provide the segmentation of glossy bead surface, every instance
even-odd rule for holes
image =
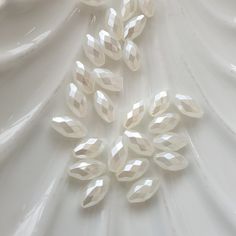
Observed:
[[[122,2],[121,13],[122,19],[125,21],[129,19],[134,15],[137,10],[137,0],[123,0]]]
[[[155,11],[155,0],[139,0],[139,7],[143,14],[147,17],[152,17],[154,15]]]
[[[104,5],[106,2],[106,0],[81,0],[79,1],[89,6],[97,7],[98,6]]]

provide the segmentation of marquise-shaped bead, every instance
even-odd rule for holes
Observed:
[[[155,155],[153,159],[156,164],[162,168],[166,170],[173,171],[177,171],[185,169],[188,165],[188,162],[186,158],[182,155],[176,152],[163,152]]]
[[[73,138],[81,138],[87,135],[87,130],[85,126],[79,121],[73,118],[66,116],[62,116],[60,117],[53,117],[52,120],[52,126],[57,132],[66,137]]]
[[[124,133],[124,141],[127,142],[128,147],[134,151],[136,153],[140,155],[146,156],[150,156],[153,154],[154,150],[154,148],[148,139],[142,134],[138,132],[134,131],[126,130]]]
[[[105,55],[100,44],[97,39],[95,39],[92,35],[88,34],[87,34],[85,38],[84,46],[83,46],[85,54],[94,65],[99,67],[103,65],[104,65],[105,61]]]
[[[179,111],[183,114],[190,117],[195,118],[200,118],[202,117],[204,113],[202,109],[193,98],[187,95],[177,94],[176,93],[175,100],[175,104]]]
[[[139,178],[144,175],[144,174],[147,170],[149,166],[149,161],[146,159],[136,159],[134,160],[129,160],[121,170],[116,173],[117,180],[121,182],[126,182],[133,181]]]
[[[80,143],[74,148],[73,153],[74,157],[79,158],[94,158],[98,156],[103,150],[104,148],[104,144],[102,140],[97,138],[90,138]]]
[[[101,118],[108,123],[110,123],[114,121],[115,119],[115,112],[114,105],[110,98],[109,99],[108,95],[103,92],[99,90],[97,90],[94,95],[94,106],[96,111]]]
[[[158,178],[154,178],[150,177],[148,178],[144,178],[139,180],[132,185],[128,193],[127,194],[127,198],[130,203],[139,203],[144,202],[152,198],[158,190],[160,186],[160,179]]]
[[[139,0],[139,7],[143,14],[147,17],[152,17],[154,15],[155,11],[155,0]]]
[[[105,4],[106,2],[106,0],[81,0],[79,1],[89,6],[97,7]]]
[[[86,188],[83,198],[81,202],[81,206],[84,208],[86,208],[91,207],[96,205],[104,199],[109,189],[110,181],[109,177],[107,176],[101,176],[91,181]]]
[[[97,84],[103,88],[107,90],[115,92],[119,92],[123,90],[123,77],[119,75],[114,73],[111,71],[107,69],[101,68],[95,68],[92,73],[92,75]]]
[[[83,159],[85,160],[81,160],[76,163],[75,163],[69,167],[68,174],[72,177],[81,180],[90,180],[104,174],[106,167],[102,162],[92,159]]]
[[[138,102],[134,104],[133,104],[132,108],[127,114],[124,123],[124,128],[129,129],[130,129],[138,125],[142,120],[145,114],[145,105],[143,100],[142,100]]]
[[[124,43],[123,54],[123,59],[125,63],[129,68],[130,70],[135,71],[139,70],[139,69],[141,65],[141,58],[140,51],[138,47],[134,42],[130,40],[126,40],[125,45]]]
[[[137,10],[137,0],[124,0],[122,1],[121,14],[123,21],[125,21],[129,19],[134,15]]]
[[[177,126],[180,121],[180,117],[179,114],[175,113],[165,113],[153,119],[149,125],[148,130],[149,128],[149,132],[154,134],[159,133],[165,133],[172,130]]]

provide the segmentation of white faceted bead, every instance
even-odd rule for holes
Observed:
[[[98,156],[104,149],[104,145],[103,141],[97,138],[89,138],[89,139],[80,143],[74,148],[73,153],[74,157],[79,158],[94,158]]]
[[[175,100],[175,104],[177,108],[178,108],[181,113],[187,116],[194,118],[200,118],[202,117],[204,113],[202,109],[196,102],[193,98],[187,95],[177,94],[176,93]]]
[[[116,172],[122,168],[125,164],[127,159],[127,153],[128,155],[127,149],[123,142],[122,136],[120,136],[115,142],[112,147],[110,153],[108,160],[108,167],[111,172]]]
[[[126,64],[129,68],[129,69],[133,71],[137,71],[140,68],[141,64],[141,60],[140,51],[138,47],[135,43],[130,40],[126,40],[126,41],[123,48],[123,59]]]
[[[149,177],[151,178],[146,178],[139,180],[132,185],[127,195],[127,198],[130,203],[139,203],[144,202],[148,200],[153,197],[155,193],[156,193],[160,186],[160,180],[159,178],[155,178]]]
[[[105,121],[109,123],[113,122],[115,120],[115,116],[114,105],[110,98],[103,92],[99,90],[97,90],[94,95],[94,106],[96,111],[101,118]]]
[[[139,0],[139,5],[140,9],[145,16],[148,17],[152,17],[154,15],[155,11],[155,4],[154,0]]]
[[[152,145],[149,141],[143,134],[139,133],[140,132],[126,130],[124,133],[124,138],[128,145],[130,149],[131,149],[136,153],[140,155],[146,156],[150,156],[153,154],[154,150],[153,146]]]
[[[61,117],[53,117],[52,120],[52,126],[57,132],[66,137],[73,138],[81,138],[87,135],[87,130],[85,126],[79,121],[67,116],[63,116]]]
[[[154,146],[159,149],[165,151],[177,151],[187,145],[188,142],[186,137],[183,135],[171,132],[170,132],[156,136],[153,140]]]
[[[99,33],[100,42],[102,46],[104,53],[111,58],[115,60],[117,60],[121,59],[122,55],[122,51],[120,43],[112,36],[106,31],[105,30],[101,30]]]
[[[96,39],[92,36],[89,34],[87,34],[85,40],[84,46],[83,46],[85,54],[93,64],[99,67],[100,66],[104,65],[105,61],[105,55],[100,44],[97,39]]]
[[[147,19],[146,18],[144,15],[139,15],[129,20],[126,24],[124,30],[124,39],[130,39],[130,40],[134,39],[140,35],[143,31],[146,24]]]
[[[97,177],[101,175],[105,172],[106,168],[106,166],[101,162],[96,160],[90,159],[85,159],[80,161],[79,161],[71,166],[69,168],[68,172],[69,176],[73,177],[80,180],[90,180]]]
[[[97,7],[98,6],[104,5],[106,2],[106,0],[80,0],[81,2],[89,6]]]
[[[124,128],[129,129],[133,128],[134,127],[140,123],[143,118],[145,114],[145,105],[143,100],[141,100],[133,105],[131,110],[127,113],[124,123]]]
[[[84,208],[92,207],[92,206],[96,205],[103,200],[109,190],[110,180],[108,176],[101,176],[91,181],[86,188],[83,199],[82,198],[81,206]]]
[[[121,15],[124,21],[125,21],[131,18],[137,10],[137,0],[123,0],[121,11]]]
[[[123,90],[123,77],[119,75],[114,73],[111,71],[107,69],[101,68],[96,68],[95,70],[94,68],[92,75],[97,84],[103,88],[107,90],[115,92],[119,92]]]
[[[149,114],[154,117],[157,116],[161,115],[163,113],[169,108],[170,104],[170,97],[167,91],[161,91],[160,93],[156,94],[152,102],[149,110]]]
[[[188,162],[186,158],[180,154],[176,152],[163,152],[155,155],[153,159],[155,163],[161,167],[162,168],[166,170],[172,171],[176,171],[184,169],[188,166]]]
[[[117,180],[121,182],[124,182],[133,181],[139,178],[144,175],[144,174],[147,170],[149,166],[149,161],[146,159],[134,159],[136,160],[132,160],[128,161],[122,169],[116,173]]]
[[[85,96],[78,88],[74,83],[70,83],[68,88],[67,101],[68,106],[73,113],[79,117],[84,117],[87,113],[87,100]]]
[[[105,24],[106,28],[110,33],[112,36],[118,40],[124,39],[123,38],[123,33],[124,31],[123,22],[120,16],[116,11],[116,10],[112,8],[108,8],[110,9],[108,10],[105,19]]]
[[[154,134],[159,133],[165,133],[172,130],[177,126],[180,121],[180,117],[179,114],[175,113],[165,113],[153,119],[149,125],[148,130],[149,128],[149,132]]]

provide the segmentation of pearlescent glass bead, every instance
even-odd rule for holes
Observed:
[[[131,18],[137,10],[137,0],[123,0],[122,3],[121,11],[121,15],[124,21],[125,21]]]
[[[155,155],[153,159],[156,164],[162,168],[166,170],[173,171],[178,171],[184,169],[188,166],[188,162],[186,158],[180,154],[176,152],[163,152]]]
[[[85,159],[80,161],[79,161],[70,166],[68,172],[69,176],[73,177],[80,180],[90,180],[104,174],[106,167],[102,162],[96,160],[90,159]]]
[[[165,151],[177,151],[187,145],[188,142],[186,137],[184,135],[171,132],[170,132],[156,136],[153,140],[154,146],[159,149]]]
[[[140,180],[139,180],[132,185],[128,193],[127,194],[127,198],[130,203],[139,203],[144,202],[148,200],[153,197],[159,188],[160,186],[160,179],[158,178],[154,178],[150,177],[148,178],[144,178]]]
[[[124,182],[133,181],[139,178],[144,175],[144,174],[147,170],[149,166],[149,161],[146,159],[136,159],[134,160],[129,160],[121,170],[116,173],[117,180],[121,182]]]
[[[119,15],[115,9],[111,8],[109,8],[106,15],[105,20],[105,24],[106,28],[110,33],[112,36],[118,40],[124,39],[123,38],[123,33],[124,31],[123,22],[120,15]]]
[[[68,87],[67,100],[67,102],[68,106],[73,113],[79,117],[84,117],[87,113],[87,100],[85,96],[78,88],[74,83],[70,83]]]
[[[127,113],[123,126],[127,129],[130,129],[136,126],[140,123],[143,118],[145,114],[145,105],[143,100],[141,100],[133,105],[131,110]]]
[[[81,138],[87,135],[87,130],[85,126],[79,121],[67,116],[63,116],[61,117],[53,117],[52,120],[52,126],[57,132],[66,137],[73,138]]]
[[[155,1],[153,0],[139,0],[139,7],[143,14],[147,17],[152,17],[154,15],[155,11]]]
[[[103,141],[97,138],[90,138],[80,143],[74,148],[73,153],[74,157],[79,158],[94,158],[98,156],[104,149],[104,145]]]
[[[124,30],[124,39],[128,39],[132,40],[139,36],[143,31],[147,21],[145,16],[143,15],[139,15],[129,20],[126,24]]]
[[[125,164],[127,159],[127,153],[128,155],[127,148],[123,142],[122,136],[120,136],[115,142],[112,147],[108,158],[108,167],[111,172],[116,172],[120,170]]]
[[[85,38],[85,41],[83,46],[85,54],[94,65],[99,67],[103,65],[104,65],[105,61],[105,55],[100,44],[97,39],[96,39],[92,36],[89,34],[87,34]]]
[[[170,97],[167,91],[161,91],[160,93],[156,94],[152,102],[151,103],[149,111],[149,114],[154,117],[161,115],[163,113],[169,108],[170,104]]]
[[[121,59],[122,55],[122,51],[121,46],[118,40],[117,40],[106,31],[105,30],[101,30],[99,33],[100,44],[102,45],[103,50],[106,55],[115,60],[117,60]]]
[[[94,95],[94,106],[96,111],[101,118],[105,121],[109,123],[113,122],[115,120],[115,116],[114,105],[110,98],[103,92],[99,90],[97,90]]]
[[[92,207],[92,206],[96,205],[104,199],[109,189],[110,181],[109,177],[107,176],[101,176],[91,181],[86,188],[83,199],[82,198],[81,206],[84,208]]]
[[[104,5],[106,2],[106,0],[81,0],[79,1],[89,6],[97,7],[98,6]]]
[[[195,118],[200,118],[202,117],[204,113],[202,109],[193,98],[187,95],[177,94],[176,93],[175,100],[175,104],[179,111],[183,114],[190,117]]]
[[[115,92],[119,92],[123,90],[123,77],[119,75],[114,73],[111,71],[107,69],[101,68],[97,68],[93,70],[92,75],[97,84],[103,88],[107,90]]]
[[[179,114],[175,113],[165,113],[153,119],[149,125],[148,130],[149,128],[149,132],[154,134],[159,133],[165,133],[172,130],[177,126],[180,121],[180,117]]]
[[[128,145],[130,149],[131,149],[136,153],[140,155],[146,156],[150,156],[153,154],[154,150],[154,148],[147,138],[142,134],[140,133],[139,132],[126,130],[124,133],[124,141],[127,142]]]
[[[140,51],[138,47],[135,43],[130,40],[126,40],[126,41],[123,48],[123,59],[125,63],[129,68],[129,69],[133,71],[137,71],[140,68],[141,64],[141,60]]]

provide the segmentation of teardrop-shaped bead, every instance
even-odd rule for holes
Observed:
[[[131,110],[127,113],[124,123],[124,128],[129,129],[130,129],[136,126],[140,123],[143,118],[145,114],[145,105],[143,100],[141,100],[133,105]]]
[[[84,117],[87,113],[87,100],[85,96],[78,88],[74,83],[70,83],[68,87],[67,102],[68,106],[73,113],[79,117]]]
[[[96,160],[90,159],[85,159],[80,161],[79,161],[70,166],[68,172],[69,176],[73,177],[80,180],[90,180],[104,174],[106,167],[102,162]]]
[[[155,96],[152,102],[151,103],[149,111],[149,114],[154,117],[161,115],[163,113],[169,108],[170,104],[170,97],[167,91],[162,91],[155,95]]]
[[[139,180],[132,185],[128,193],[127,194],[127,198],[130,203],[139,203],[144,202],[152,198],[160,187],[160,179],[158,178],[154,178],[150,177],[148,178],[144,178]]]
[[[115,39],[119,40],[123,39],[123,33],[124,31],[123,22],[120,15],[119,15],[115,9],[111,8],[109,8],[106,15],[105,20],[105,24],[106,28],[109,32]]]
[[[125,21],[129,19],[134,15],[137,10],[137,0],[123,0],[122,3],[121,11],[121,15],[123,19],[123,21]]]
[[[146,156],[150,156],[153,154],[154,150],[153,146],[152,145],[149,141],[143,134],[139,133],[140,132],[126,130],[124,133],[124,141],[127,142],[128,145],[130,149],[131,149],[136,153],[140,155]]]
[[[141,65],[141,58],[140,51],[138,47],[134,42],[130,40],[126,40],[126,41],[123,48],[123,59],[125,63],[129,68],[130,70],[135,71],[139,70],[139,69]]]
[[[147,159],[143,159],[139,158],[141,159],[129,160],[121,170],[116,173],[117,180],[121,182],[124,182],[133,181],[139,178],[144,175],[144,174],[147,170],[149,166],[149,162]]]
[[[85,93],[89,94],[93,93],[94,89],[94,82],[91,77],[91,74],[89,70],[84,64],[79,61],[76,61],[75,66],[75,75],[74,79],[75,83],[79,85]]]
[[[202,109],[193,98],[187,95],[177,94],[176,93],[175,100],[175,104],[179,111],[183,114],[190,117],[195,118],[200,118],[202,117],[204,113]]]
[[[154,146],[159,149],[165,151],[177,151],[187,145],[188,142],[186,137],[184,135],[171,132],[170,132],[156,136],[153,140]]]
[[[182,155],[176,152],[163,152],[155,155],[153,159],[156,164],[162,168],[166,170],[173,171],[178,171],[184,169],[188,166],[188,162],[186,158]]]
[[[109,177],[107,176],[101,176],[91,181],[86,188],[83,199],[82,198],[81,205],[84,209],[85,208],[91,207],[96,205],[104,199],[109,189],[110,181]]]
[[[153,0],[139,0],[139,7],[143,14],[147,17],[152,17],[154,15],[155,11],[155,1]]]
[[[119,75],[114,73],[111,71],[107,69],[101,68],[95,68],[93,71],[92,75],[97,84],[103,88],[107,90],[115,92],[119,92],[123,90],[123,77]]]
[[[80,143],[74,148],[73,153],[74,157],[79,158],[94,158],[98,156],[104,149],[104,144],[102,140],[97,138],[90,138]]]
[[[95,39],[92,35],[88,34],[87,34],[85,38],[84,46],[83,46],[85,54],[94,65],[99,67],[103,65],[104,65],[105,61],[105,55],[100,44],[97,39]]]
[[[132,40],[139,36],[143,31],[146,24],[147,19],[146,18],[144,15],[139,15],[129,20],[126,24],[124,30],[124,39],[128,39]]]
[[[117,138],[117,139],[113,145],[111,149],[110,154],[108,160],[108,167],[111,172],[116,172],[120,170],[125,164],[127,159],[127,153],[128,155],[127,148],[124,144],[122,136],[121,136]]]
[[[79,121],[67,116],[62,116],[60,117],[53,117],[52,120],[52,126],[57,132],[66,137],[73,138],[81,138],[87,135],[87,130],[85,126]]]
[[[81,0],[79,1],[89,6],[97,7],[98,6],[104,5],[106,2],[106,0]]]
[[[100,42],[102,46],[104,53],[108,56],[114,60],[119,60],[122,56],[122,51],[121,46],[118,40],[117,40],[106,31],[105,30],[101,30],[99,33],[99,36]]]
[[[154,134],[159,133],[165,133],[172,130],[177,126],[180,121],[180,117],[179,114],[175,113],[165,113],[153,119],[149,125],[148,130],[149,128],[149,132]]]
[[[101,118],[105,121],[109,123],[113,122],[115,120],[115,116],[114,105],[110,98],[103,92],[99,90],[97,90],[94,95],[94,106],[96,111]]]

